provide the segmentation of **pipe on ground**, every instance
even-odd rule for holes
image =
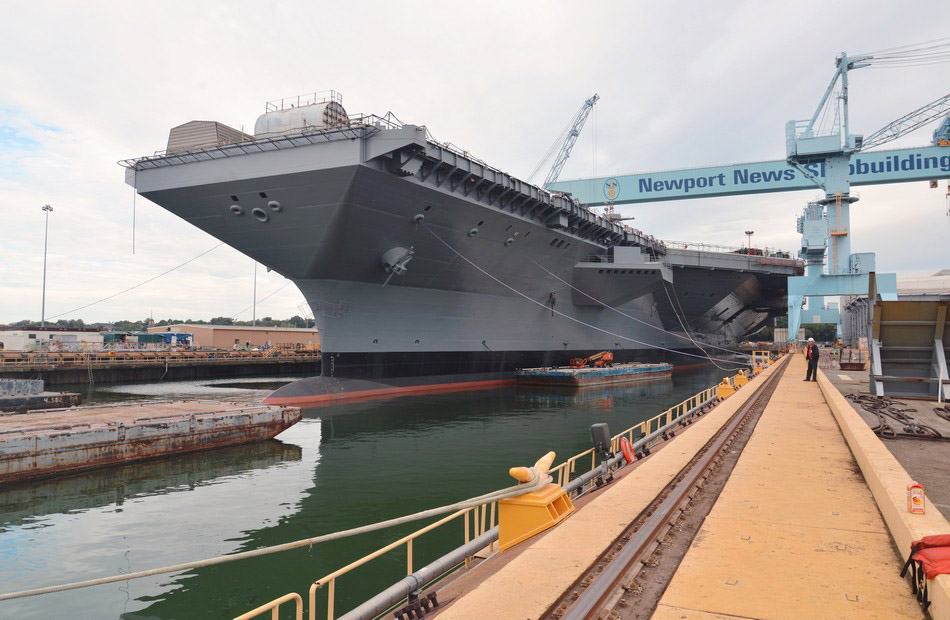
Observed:
[[[468,543],[455,549],[371,598],[338,619],[339,620],[360,620],[374,618],[382,614],[408,597],[410,593],[420,591],[427,585],[482,549],[498,539],[498,527],[494,527]]]

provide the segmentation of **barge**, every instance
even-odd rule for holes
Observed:
[[[246,405],[217,401],[184,401],[162,402],[151,401],[137,404],[69,408],[0,416],[0,484],[51,476],[272,438],[301,419],[300,408],[259,405]]]
[[[80,404],[82,398],[78,393],[46,391],[43,380],[17,379],[0,379],[0,413],[7,412],[24,412],[29,410],[59,408],[76,406]]]
[[[609,366],[577,368],[571,367],[539,368],[520,369],[515,373],[518,385],[539,385],[561,387],[578,387],[629,382],[670,377],[672,370],[672,365],[668,363],[626,363]]]

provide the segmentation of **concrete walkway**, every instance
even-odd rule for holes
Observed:
[[[463,588],[458,598],[438,613],[440,620],[483,618],[535,619],[541,616],[575,580],[581,578],[602,552],[611,545],[689,461],[730,418],[776,368],[772,366],[742,389],[679,433],[676,438],[616,482],[608,486],[586,505],[561,524],[502,554],[517,554],[509,562],[470,588]]]
[[[656,618],[924,618],[907,582],[899,577],[901,562],[873,497],[817,384],[804,382],[805,360],[796,354],[778,386],[723,491],[690,548],[656,610]]]

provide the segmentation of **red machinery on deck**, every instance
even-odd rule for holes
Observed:
[[[608,351],[603,351],[585,358],[572,358],[569,364],[571,368],[600,367],[611,366],[614,358],[612,352]]]

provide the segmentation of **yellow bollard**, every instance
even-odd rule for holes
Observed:
[[[498,500],[499,518],[499,550],[503,551],[561,522],[576,509],[564,489],[552,482],[536,491],[519,496]],[[549,452],[536,463],[535,468],[540,476],[546,477],[555,456],[555,452]],[[529,482],[534,478],[529,468],[517,467],[509,469],[510,475],[520,482]]]
[[[744,370],[740,370],[738,374],[734,378],[734,384],[736,388],[739,388],[747,384],[748,384],[749,380]]]
[[[724,378],[721,384],[717,385],[717,396],[720,400],[724,400],[736,392],[735,388],[729,382],[728,378]]]

